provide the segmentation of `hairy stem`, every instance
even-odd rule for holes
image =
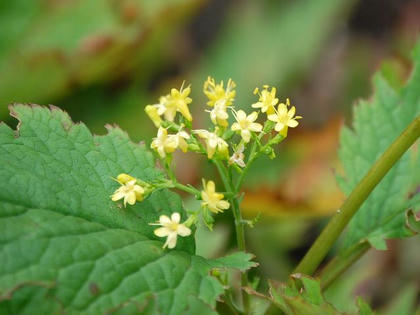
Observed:
[[[376,186],[399,159],[410,147],[416,141],[420,135],[420,115],[406,127],[406,128],[400,136],[396,139],[376,162],[357,185],[343,204],[341,208],[332,218],[294,271],[294,273],[301,273],[311,275],[314,273],[352,217]]]

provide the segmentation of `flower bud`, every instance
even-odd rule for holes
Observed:
[[[161,125],[162,121],[162,120],[159,114],[158,115],[158,110],[155,106],[151,105],[147,105],[145,108],[145,111],[146,113],[152,121],[157,128]]]
[[[135,178],[127,174],[123,173],[122,173],[117,176],[117,181],[121,183],[121,184],[125,184],[130,181],[134,180]]]

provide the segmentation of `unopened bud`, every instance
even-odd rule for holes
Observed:
[[[120,173],[117,177],[118,182],[122,183],[120,184],[125,184],[130,181],[135,180],[135,178],[127,174],[123,173],[121,175]]]

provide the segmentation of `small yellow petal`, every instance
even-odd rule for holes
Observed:
[[[297,126],[298,126],[299,123],[297,123],[299,122],[293,119],[291,119],[290,121],[289,119],[288,126],[293,128]]]

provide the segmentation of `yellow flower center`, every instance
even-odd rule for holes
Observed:
[[[283,114],[285,115],[278,115],[278,122],[287,125],[290,119],[287,114]]]
[[[179,223],[174,222],[170,222],[172,223],[169,223],[166,227],[172,231],[176,232],[178,229]]]
[[[263,90],[261,93],[261,101],[265,104],[263,105],[269,106],[273,106],[272,104],[275,98],[275,96],[267,90]]]
[[[251,123],[246,119],[242,119],[244,120],[239,121],[239,126],[240,124],[241,129],[245,129],[245,130],[249,128]]]
[[[134,186],[133,185],[129,185],[127,184],[121,187],[123,192],[123,193],[127,194],[133,191],[134,190]]]

